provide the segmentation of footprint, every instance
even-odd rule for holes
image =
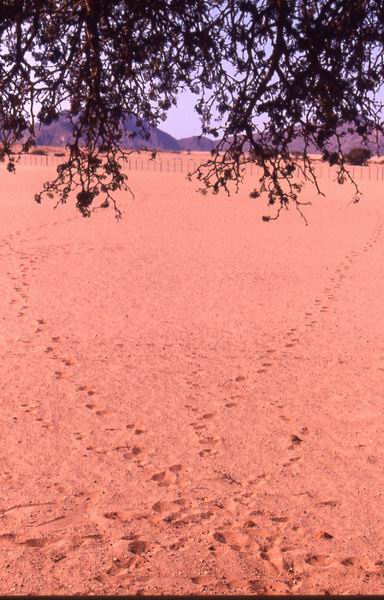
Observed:
[[[177,464],[170,466],[169,469],[172,473],[179,473],[182,469],[182,465],[180,464]]]
[[[324,566],[329,564],[330,557],[326,555],[322,555],[308,554],[304,559],[305,563],[315,567],[316,566]]]
[[[20,542],[21,545],[25,545],[30,547],[39,548],[45,546],[48,542],[49,544],[49,540],[42,538],[29,538],[22,542]]]
[[[123,449],[128,450],[128,451],[123,454],[123,458],[131,460],[136,459],[143,454],[143,449],[137,446],[134,446],[130,448],[127,447]],[[121,448],[116,448],[113,450],[117,450]]]
[[[108,576],[115,576],[131,572],[132,567],[136,561],[135,557],[126,557],[122,558],[114,557],[112,567],[108,568],[106,572]]]
[[[128,545],[128,549],[131,553],[135,555],[139,554],[143,554],[147,552],[149,550],[150,546],[147,541],[139,540],[134,540]]]
[[[200,439],[200,443],[207,446],[212,446],[210,447],[216,446],[219,442],[220,441],[219,438],[216,438],[212,436],[208,436],[210,437],[207,437]]]
[[[159,500],[153,504],[152,509],[154,512],[162,515],[166,513],[173,513],[177,511],[181,512],[185,505],[185,500],[182,499],[178,499],[174,501],[163,501]]]
[[[203,458],[204,457],[212,455],[214,453],[211,449],[207,448],[200,451],[199,452],[199,456]]]
[[[213,540],[221,544],[226,544],[230,546],[232,550],[239,552],[244,549],[248,547],[250,543],[249,535],[244,532],[241,532],[233,530],[225,530],[218,530],[213,533]]]
[[[118,520],[124,522],[131,520],[132,516],[131,512],[125,511],[108,511],[103,514],[103,517],[108,520]]]
[[[180,469],[177,471],[171,471],[167,469],[167,470],[162,471],[154,474],[151,478],[151,480],[157,482],[159,486],[167,486],[171,484],[176,482],[178,478],[178,474]]]

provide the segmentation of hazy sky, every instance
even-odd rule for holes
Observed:
[[[201,127],[199,115],[194,110],[194,106],[196,102],[196,97],[189,92],[185,92],[179,96],[178,102],[178,106],[170,109],[166,121],[159,124],[159,128],[175,137],[177,139],[201,134]]]

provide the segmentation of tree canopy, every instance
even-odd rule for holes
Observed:
[[[65,202],[75,189],[78,210],[87,217],[96,206],[115,206],[114,191],[129,188],[123,165],[128,152],[124,147],[122,123],[127,114],[135,118],[142,135],[148,138],[148,126],[159,124],[182,90],[189,90],[198,96],[196,109],[201,117],[202,133],[214,136],[218,143],[210,158],[195,174],[204,188],[217,192],[239,182],[243,165],[256,158],[263,171],[253,193],[254,197],[266,190],[269,205],[277,204],[277,213],[292,204],[301,211],[300,185],[293,182],[292,174],[298,169],[318,188],[308,149],[314,146],[330,164],[337,165],[340,181],[350,178],[342,147],[342,139],[346,132],[359,134],[362,145],[372,136],[383,133],[382,104],[378,96],[384,80],[384,6],[381,0],[109,0],[0,0],[0,159],[6,162],[9,170],[14,170],[17,161],[16,144],[25,152],[34,146],[38,123],[53,123],[65,107],[73,129],[73,140],[68,146],[68,154],[53,180],[35,197],[39,203],[44,195],[57,195],[59,202]],[[304,143],[303,161],[290,152],[290,144],[299,135]],[[331,152],[327,144],[331,138],[337,138],[338,150]]]

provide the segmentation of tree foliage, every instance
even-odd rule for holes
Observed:
[[[384,5],[380,0],[98,0],[0,0],[0,156],[12,171],[17,161],[14,144],[22,143],[22,152],[34,146],[38,123],[54,123],[65,106],[73,129],[73,140],[68,147],[68,157],[58,169],[57,175],[36,198],[39,202],[45,194],[58,196],[58,202],[66,202],[71,191],[76,190],[77,208],[87,217],[96,206],[115,205],[114,191],[129,188],[123,166],[127,155],[122,124],[127,115],[135,117],[141,135],[148,138],[148,126],[159,124],[182,90],[188,89],[199,96],[196,108],[201,117],[202,132],[218,139],[217,148],[195,174],[205,190],[220,191],[240,182],[243,166],[256,158],[263,170],[253,194],[267,191],[268,203],[277,206],[277,214],[292,203],[301,212],[300,187],[291,176],[299,170],[319,191],[308,148],[315,147],[330,164],[338,165],[340,181],[350,178],[342,148],[343,135],[356,132],[363,142],[383,132],[382,106],[377,97],[384,77]],[[304,140],[303,159],[299,161],[290,151],[291,142],[299,136]],[[337,141],[337,151],[330,151],[329,141]]]

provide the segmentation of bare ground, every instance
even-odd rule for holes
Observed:
[[[131,174],[136,199],[120,198],[126,217],[118,225],[110,212],[84,220],[70,207],[35,206],[31,197],[50,170],[21,167],[16,177],[2,173],[0,181],[0,319],[0,594],[200,593],[381,593],[384,573],[383,473],[384,277],[384,205],[378,184],[364,184],[367,195],[363,203],[348,206],[351,190],[325,182],[328,196],[307,209],[308,227],[292,212],[275,223],[262,224],[260,202],[246,197],[200,197],[180,174]]]

